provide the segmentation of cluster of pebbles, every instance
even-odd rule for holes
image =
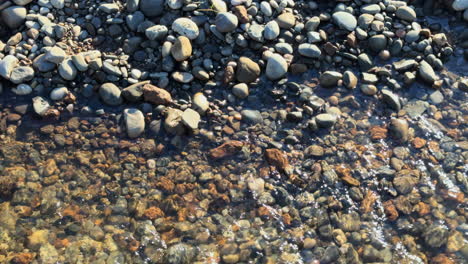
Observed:
[[[129,0],[125,1],[13,0],[0,2],[0,263],[384,263],[464,263],[468,258],[467,168],[468,152],[467,104],[468,1],[404,1],[382,0],[299,1],[287,0],[251,1]]]

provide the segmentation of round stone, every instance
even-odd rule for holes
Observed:
[[[145,30],[145,34],[148,39],[153,40],[159,40],[164,39],[168,32],[168,30],[166,26],[162,25],[157,25],[150,27]]]
[[[401,7],[397,9],[396,13],[395,13],[398,18],[409,22],[413,22],[417,17],[416,12],[411,7],[407,6],[401,6]]]
[[[171,48],[171,53],[175,60],[181,62],[179,61],[183,61],[187,59],[191,56],[192,52],[192,46],[190,41],[188,37],[183,36],[179,36],[176,40],[174,44]]]
[[[281,55],[277,54],[272,54],[268,59],[266,69],[266,76],[271,80],[276,80],[283,77],[287,72],[288,66],[286,61]]]
[[[162,14],[164,9],[164,0],[140,0],[139,7],[140,5],[140,9],[144,14],[145,16],[152,17],[158,16]]]
[[[16,84],[18,84],[32,80],[34,77],[34,69],[28,66],[20,66],[15,68],[14,68],[10,76],[10,81]]]
[[[26,8],[19,6],[12,6],[5,9],[0,13],[3,21],[4,21],[7,26],[11,29],[16,29],[20,27],[24,22],[27,14],[27,12]]]
[[[264,38],[268,40],[274,40],[278,37],[280,33],[280,29],[278,23],[274,20],[270,21],[265,25],[265,27],[263,33]]]
[[[63,100],[67,95],[68,95],[69,91],[66,87],[60,87],[52,90],[50,94],[50,98],[55,101]]]
[[[216,15],[215,23],[216,25],[216,29],[220,32],[224,33],[234,31],[237,27],[238,23],[238,19],[237,16],[231,13],[227,12],[221,12]]]
[[[237,80],[240,82],[248,83],[253,82],[260,76],[260,68],[258,64],[252,60],[246,57],[240,57],[238,63],[237,67],[236,76]]]
[[[59,73],[62,78],[66,80],[70,81],[75,79],[78,71],[77,70],[72,61],[72,59],[67,59],[61,63],[58,68]]]
[[[123,102],[123,100],[121,96],[121,91],[117,86],[112,83],[103,83],[99,89],[99,93],[100,97],[106,104],[114,106],[119,105]]]
[[[199,30],[197,25],[190,19],[188,18],[183,17],[175,20],[172,25],[172,29],[177,33],[181,35],[185,36],[192,40],[197,38],[199,34]]]
[[[243,83],[239,83],[239,84],[234,85],[232,89],[232,93],[237,97],[241,99],[248,97],[249,93],[249,89],[247,84]]]
[[[295,25],[296,19],[294,15],[294,14],[287,12],[278,16],[276,20],[280,28],[289,29],[293,27]]]
[[[135,138],[139,136],[144,132],[145,126],[145,122],[143,113],[139,110],[134,108],[124,109],[124,118],[126,126],[128,136],[131,138]]]
[[[17,87],[12,89],[13,90],[11,91],[17,95],[27,95],[31,93],[32,93],[33,90],[32,87],[26,84],[19,84]]]
[[[305,43],[301,44],[300,44],[298,48],[299,53],[303,56],[311,58],[319,58],[321,55],[321,51],[319,47],[313,44]]]
[[[355,17],[351,14],[347,12],[341,11],[337,11],[339,12],[335,12],[332,16],[333,21],[337,24],[340,28],[345,29],[349,31],[353,31],[356,27],[357,25],[357,21]]]
[[[200,114],[196,111],[190,108],[189,108],[185,110],[182,115],[182,123],[187,127],[192,130],[194,130],[198,128],[198,125],[200,121]]]

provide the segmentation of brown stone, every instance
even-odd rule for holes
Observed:
[[[292,74],[301,74],[307,71],[307,65],[299,63],[295,63],[291,64],[289,69]]]
[[[419,149],[425,146],[426,144],[426,140],[419,137],[417,137],[412,141],[412,145],[417,149]]]
[[[171,53],[175,60],[181,62],[179,61],[183,61],[187,59],[191,56],[192,52],[192,46],[189,38],[188,38],[184,36],[179,36],[176,40],[171,49]]]
[[[11,113],[7,115],[7,121],[10,122],[15,122],[21,119],[21,115],[15,113]]]
[[[168,105],[172,103],[172,99],[171,94],[167,91],[156,86],[149,84],[144,84],[143,89],[144,101],[157,105]]]
[[[244,143],[240,141],[236,141],[232,140],[234,141],[229,141],[224,143],[220,146],[216,148],[210,150],[209,153],[210,157],[214,159],[219,159],[231,156],[235,154],[241,150],[244,145]]]
[[[32,262],[35,257],[35,253],[25,252],[21,253],[19,253],[14,256],[11,261],[12,264],[28,264]]]
[[[284,172],[288,170],[290,166],[288,160],[286,156],[283,152],[278,149],[267,149],[265,152],[265,156],[267,161],[269,164],[274,166],[278,169]]]
[[[386,128],[378,126],[373,126],[370,130],[371,135],[371,139],[374,140],[378,140],[387,138],[387,134],[388,130]]]
[[[147,218],[151,220],[155,220],[153,219],[164,217],[164,213],[160,208],[156,207],[151,207],[145,210],[143,215]]]
[[[234,13],[238,18],[240,23],[243,24],[250,22],[250,19],[248,15],[247,10],[244,5],[237,5],[232,8],[232,10]]]
[[[384,210],[387,217],[390,221],[395,221],[399,216],[398,212],[395,206],[391,200],[390,200],[383,203]]]
[[[336,55],[334,54],[338,51],[338,47],[337,47],[333,44],[331,42],[327,42],[326,44],[325,42],[324,48],[325,52],[329,55],[331,56]]]
[[[236,77],[239,82],[247,83],[254,82],[260,75],[261,70],[258,64],[252,60],[246,57],[240,57],[238,61],[237,69],[236,73]]]
[[[423,202],[419,202],[418,205],[418,214],[421,216],[428,215],[426,214],[430,213],[430,206],[427,204]]]
[[[360,209],[362,213],[370,213],[374,204],[377,199],[377,195],[372,191],[368,190],[365,197],[362,202]]]
[[[223,82],[224,84],[228,84],[230,82],[234,80],[235,71],[233,66],[228,65],[225,69],[223,78]]]
[[[433,258],[431,260],[431,264],[455,264],[455,262],[453,261],[445,255],[441,253],[442,254],[439,254]]]

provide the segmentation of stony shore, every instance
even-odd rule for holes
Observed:
[[[191,1],[177,0],[80,1],[62,0],[12,0],[0,2],[0,263],[400,263],[465,263],[468,259],[467,165],[468,157],[468,77],[468,1],[424,1],[358,0],[354,1],[232,0]]]

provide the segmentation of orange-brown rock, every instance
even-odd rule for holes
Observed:
[[[225,84],[229,84],[228,83],[234,80],[235,72],[234,67],[229,65],[225,68],[223,79],[223,83]]]
[[[430,213],[430,206],[427,204],[423,202],[419,202],[418,205],[418,214],[421,216],[428,215],[426,214]]]
[[[168,105],[172,103],[172,99],[171,94],[167,91],[156,86],[149,84],[145,84],[143,87],[143,91],[144,101],[157,105]]]
[[[368,213],[372,211],[372,208],[374,204],[377,199],[377,195],[372,191],[368,190],[365,197],[362,202],[360,209],[362,213]]]
[[[287,171],[290,167],[290,165],[286,156],[281,150],[277,149],[267,149],[265,152],[265,156],[267,161],[269,164],[274,166],[278,169],[284,172]]]
[[[371,139],[374,140],[378,140],[387,138],[387,134],[388,130],[386,128],[378,126],[373,126],[370,130],[371,135]]]
[[[149,207],[149,208],[145,210],[143,215],[147,218],[151,220],[155,220],[153,219],[164,217],[164,213],[160,208],[156,207]]]
[[[28,264],[32,262],[35,256],[35,253],[25,252],[23,253],[16,254],[12,259],[11,262],[13,264]]]
[[[68,205],[62,212],[62,216],[68,216],[72,218],[76,221],[80,221],[85,217],[81,214],[81,210],[79,206],[77,205]]]
[[[232,9],[234,13],[238,18],[240,23],[243,24],[247,23],[251,20],[250,19],[248,15],[247,10],[244,5],[236,5],[238,6],[234,6]]]
[[[390,200],[383,203],[384,210],[387,217],[390,221],[395,221],[399,216],[398,212],[396,208],[391,200]]]
[[[454,264],[456,263],[445,255],[443,254],[438,254],[438,255],[431,259],[431,264]]]
[[[214,159],[219,159],[231,156],[235,154],[241,150],[244,145],[244,143],[240,141],[236,141],[232,140],[234,141],[229,141],[224,143],[218,147],[210,150],[209,153],[210,157]]]
[[[426,140],[419,137],[417,137],[413,139],[412,143],[413,147],[416,147],[414,148],[419,149],[425,146],[426,144]]]

